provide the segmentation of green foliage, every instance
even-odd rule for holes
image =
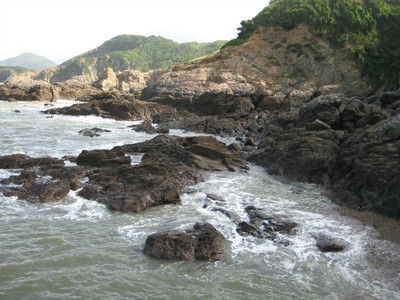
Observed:
[[[221,49],[222,49],[229,46],[238,46],[243,44],[248,40],[244,39],[240,39],[239,38],[231,40],[222,46]]]
[[[364,0],[363,4],[353,0],[276,0],[266,7],[255,17],[251,20],[243,21],[239,29],[238,38],[247,40],[259,26],[269,27],[274,26],[280,26],[286,29],[291,29],[302,23],[309,25],[313,32],[328,39],[337,47],[350,49],[354,54],[355,59],[363,66],[364,70],[375,82],[384,83],[395,82],[400,70],[400,39],[398,38],[400,30],[400,0]],[[314,51],[318,57],[318,46],[311,42],[305,45]],[[287,49],[299,53],[300,49],[291,47]]]
[[[115,71],[129,69],[135,69],[145,71],[169,67],[174,64],[184,62],[188,62],[196,58],[209,55],[217,52],[227,41],[218,41],[210,43],[202,43],[192,42],[180,44],[165,38],[153,36],[148,37],[131,35],[120,35],[106,42],[99,47],[73,59],[74,61],[83,59],[85,61],[80,63],[83,68],[85,73],[88,72],[88,67],[92,65],[95,61],[96,66],[111,67]],[[70,65],[72,61],[68,61],[62,65]]]

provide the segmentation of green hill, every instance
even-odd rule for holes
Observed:
[[[133,69],[133,70],[148,71],[168,67],[176,63],[187,62],[199,57],[213,54],[218,51],[226,41],[219,41],[208,43],[199,43],[195,42],[185,43],[178,43],[168,39],[155,36],[121,35],[113,38],[107,41],[99,47],[65,62],[55,69],[42,72],[40,79],[46,79],[54,82],[67,80],[77,76],[83,77],[85,81],[94,81],[107,67],[111,67],[115,72]]]
[[[400,0],[278,0],[274,0],[251,20],[241,22],[237,39],[228,42],[224,47],[243,44],[259,27],[281,26],[285,29],[291,29],[302,23],[308,25],[313,32],[331,41],[332,45],[339,48],[347,48],[353,52],[355,60],[360,64],[365,74],[369,75],[372,81],[380,85],[391,87],[398,85],[400,73],[400,41],[399,37],[400,27]],[[309,45],[313,47],[318,45]]]
[[[41,70],[54,67],[58,64],[42,56],[36,55],[32,53],[23,53],[21,55],[1,61],[0,62],[0,66],[6,66],[21,67],[29,69],[37,70]]]

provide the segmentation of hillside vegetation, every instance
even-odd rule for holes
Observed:
[[[237,39],[229,41],[224,47],[243,44],[261,26],[265,27],[280,26],[286,29],[291,29],[302,23],[307,24],[314,33],[329,40],[335,47],[347,48],[353,53],[355,58],[362,68],[364,73],[370,77],[374,82],[380,85],[384,84],[389,87],[397,86],[400,69],[400,41],[399,37],[400,27],[400,0],[365,0],[361,1],[347,0],[276,0],[266,7],[253,19],[241,22]],[[317,45],[310,45],[310,47],[317,47]]]
[[[28,69],[37,70],[41,70],[54,67],[58,64],[42,56],[37,55],[32,53],[24,53],[22,54],[12,58],[7,59],[3,61],[0,61],[0,66],[20,67]]]
[[[178,43],[165,38],[153,36],[148,37],[135,35],[120,35],[107,41],[99,47],[65,62],[59,67],[53,70],[47,70],[42,74],[40,79],[46,79],[53,82],[60,81],[65,81],[79,75],[83,81],[94,81],[108,67],[112,68],[115,72],[127,70],[133,70],[148,71],[168,67],[176,63],[187,62],[199,57],[204,56],[211,55],[218,51],[226,41],[219,41],[208,43],[199,43],[195,42],[183,43]]]

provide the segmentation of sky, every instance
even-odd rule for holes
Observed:
[[[155,35],[171,39],[177,42],[209,42],[217,40],[229,40],[235,38],[241,21],[253,18],[268,4],[268,0],[119,0],[0,0],[0,61],[28,52],[40,55],[59,63],[97,47],[106,41],[120,34],[142,35],[146,36]]]

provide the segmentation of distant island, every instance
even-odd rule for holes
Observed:
[[[0,66],[11,67],[19,67],[38,71],[54,67],[58,65],[57,63],[50,60],[42,56],[37,55],[32,53],[23,53],[23,54],[1,61],[0,62]]]

